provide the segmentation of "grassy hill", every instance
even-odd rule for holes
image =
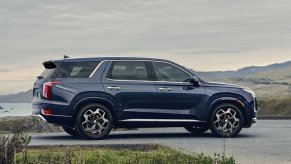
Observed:
[[[207,79],[208,78],[240,78],[244,77],[257,78],[268,78],[272,80],[274,79],[283,80],[290,80],[291,76],[290,69],[291,71],[291,61],[289,61],[282,63],[278,63],[265,66],[254,66],[246,67],[239,69],[235,71],[218,71],[204,72],[200,72],[194,71],[197,75]]]
[[[282,83],[291,84],[291,65],[290,67],[279,69],[272,70],[264,72],[256,73],[244,76],[247,78],[248,78],[263,82],[266,81],[264,82],[278,83]]]
[[[0,95],[0,103],[30,103],[32,100],[32,90],[29,90],[25,92],[22,92],[15,94],[4,95]]]

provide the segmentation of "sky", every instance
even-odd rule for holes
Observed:
[[[242,67],[254,65],[259,66],[291,60],[291,1],[287,0],[203,0],[112,0],[84,0],[80,1],[72,0],[0,0],[0,95],[25,91],[31,88],[36,76],[43,71],[41,62],[52,59],[59,59],[66,55],[73,57],[111,56],[134,56],[166,58],[198,71],[229,70],[235,70]]]

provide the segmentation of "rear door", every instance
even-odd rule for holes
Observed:
[[[132,61],[113,61],[109,62],[107,68],[102,76],[102,82],[106,93],[112,96],[116,99],[120,106],[119,113],[119,120],[124,123],[142,123],[154,125],[156,123],[157,105],[157,94],[154,82],[151,81],[147,62],[145,61]]]

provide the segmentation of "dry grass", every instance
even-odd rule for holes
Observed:
[[[3,133],[10,133],[13,131],[17,131],[19,130],[25,132],[32,132],[30,133],[39,132],[49,132],[62,131],[62,128],[49,124],[44,123],[32,117],[28,116],[20,116],[18,117],[0,117],[0,134]]]
[[[80,147],[76,146],[66,147],[53,147],[31,148],[27,149],[27,163],[100,163],[129,164],[139,164],[162,163],[174,163],[203,164],[231,164],[235,163],[234,157],[225,157],[225,156],[216,154],[212,156],[201,154],[188,154],[182,153],[164,146],[158,145],[116,145],[116,147],[112,147],[112,146],[94,147]],[[23,161],[22,154],[17,155],[17,161],[19,162]],[[145,147],[145,150],[140,148]]]

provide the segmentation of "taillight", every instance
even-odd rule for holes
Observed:
[[[47,98],[49,101],[51,98],[51,89],[53,85],[56,85],[62,83],[60,82],[55,81],[51,82],[47,82],[43,84],[43,97]]]
[[[45,115],[53,115],[53,110],[49,109],[42,109],[42,114]]]

